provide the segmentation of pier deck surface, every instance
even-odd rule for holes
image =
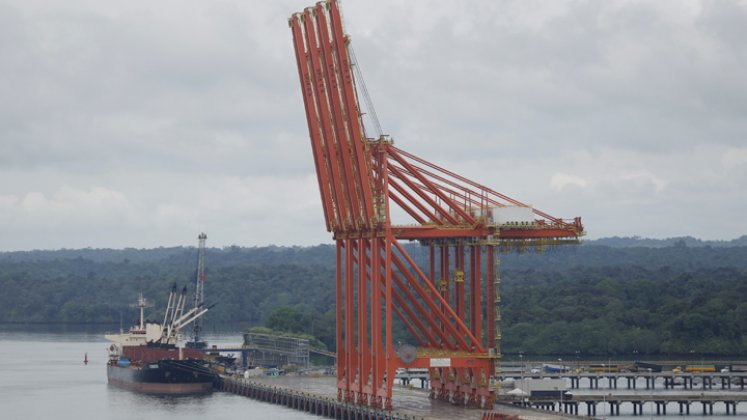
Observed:
[[[426,390],[408,388],[394,385],[393,394],[393,409],[397,412],[418,418],[433,420],[443,419],[466,420],[481,419],[484,410],[459,407],[443,401],[429,399]],[[278,377],[256,377],[249,379],[253,382],[311,393],[325,397],[336,398],[337,393],[335,377],[328,377],[282,376]],[[493,410],[506,414],[517,415],[526,420],[545,420],[578,419],[581,417],[569,415],[563,415],[531,409],[526,409],[509,405],[497,404]]]

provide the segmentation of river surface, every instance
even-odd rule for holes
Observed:
[[[106,368],[108,342],[103,337],[104,330],[95,327],[83,332],[72,332],[69,327],[61,332],[59,327],[47,331],[35,326],[31,332],[27,327],[0,325],[0,420],[59,419],[132,419],[141,420],[175,418],[182,420],[197,420],[275,419],[294,420],[317,419],[320,417],[222,392],[196,397],[155,397],[135,393],[107,385]],[[241,340],[241,333],[206,336],[209,342],[238,344]],[[87,352],[89,361],[88,366],[82,362]]]
[[[141,420],[175,418],[182,420],[263,419],[269,418],[287,420],[319,419],[320,417],[226,393],[218,392],[203,396],[179,397],[157,397],[138,394],[107,385],[106,368],[108,342],[102,337],[107,328],[91,326],[77,328],[69,326],[24,326],[0,324],[0,419],[5,420],[48,418],[77,420],[84,419],[134,419]],[[739,404],[737,416],[726,416],[724,407],[716,403],[713,416],[700,416],[700,403],[692,404],[690,416],[675,415],[678,406],[674,402],[668,406],[668,416],[657,416],[652,404],[645,405],[643,416],[632,416],[632,406],[621,405],[621,416],[608,417],[619,420],[628,420],[646,418],[701,420],[736,419],[747,419],[747,403]],[[411,396],[395,389],[395,406],[421,405],[425,413],[437,403],[430,400],[423,394],[422,402],[416,395]],[[211,344],[239,344],[242,339],[239,330],[232,332],[216,332],[205,336]],[[605,408],[601,403],[597,409],[597,418],[606,417]],[[583,390],[568,390],[579,393],[611,392],[608,390]],[[640,382],[636,393],[644,393],[645,384]],[[586,408],[582,403],[579,414],[585,414]],[[89,361],[87,366],[82,361],[87,353]],[[616,392],[627,393],[632,392],[619,388]],[[439,407],[435,411],[447,411]],[[661,386],[657,392],[664,392]]]

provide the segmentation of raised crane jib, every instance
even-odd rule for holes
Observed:
[[[344,35],[338,3],[334,0],[318,4],[292,16],[288,21],[292,31],[310,138],[327,227],[329,231],[351,233],[371,231],[377,223],[374,214],[374,184],[370,164],[370,156],[366,149],[361,113],[356,92],[351,60],[347,46],[348,38]]]

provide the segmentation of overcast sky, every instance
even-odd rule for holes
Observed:
[[[385,132],[394,137],[397,146],[561,218],[582,217],[590,238],[637,235],[657,238],[690,235],[705,239],[731,239],[747,232],[747,1],[526,1],[348,1],[343,3],[344,20]],[[207,232],[209,246],[306,245],[331,242],[331,235],[325,232],[287,17],[314,1],[202,1],[0,0],[0,250],[196,245],[198,232]]]

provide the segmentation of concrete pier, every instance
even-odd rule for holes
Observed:
[[[607,406],[605,412],[612,416],[620,416],[620,404],[629,403],[633,408],[633,416],[644,416],[644,405],[648,403],[653,413],[659,416],[671,414],[687,415],[691,413],[691,405],[700,406],[703,415],[714,415],[714,405],[718,403],[725,406],[726,415],[737,415],[739,402],[747,404],[747,394],[736,394],[702,393],[698,394],[688,393],[686,394],[654,394],[646,395],[640,394],[574,395],[570,398],[562,401],[562,411],[572,414],[578,414],[578,408],[583,402],[586,406],[586,415],[592,417],[597,415],[600,410],[596,407],[600,405]],[[555,411],[555,404],[561,404],[558,400],[551,400],[540,398],[525,398],[514,403],[520,405]],[[668,410],[669,404],[677,404],[678,410]]]
[[[590,372],[576,373],[572,372],[560,373],[527,373],[523,375],[515,373],[505,373],[500,376],[501,380],[510,379],[518,380],[523,377],[527,378],[540,379],[548,378],[553,379],[561,378],[565,379],[570,383],[571,389],[607,389],[614,390],[624,387],[629,390],[637,389],[639,379],[645,381],[645,389],[650,390],[660,389],[671,390],[677,389],[688,390],[701,389],[705,391],[710,390],[730,390],[743,391],[747,390],[747,372],[682,372],[676,373],[669,371],[663,372]]]
[[[570,404],[566,407],[566,413],[551,412],[530,408],[517,407],[512,405],[497,404],[493,410],[471,409],[428,398],[427,392],[414,388],[402,386],[395,386],[393,400],[394,409],[390,411],[370,408],[337,401],[336,394],[335,378],[327,377],[283,376],[279,377],[262,377],[247,379],[222,377],[216,387],[220,390],[265,402],[284,406],[324,417],[339,419],[372,419],[432,420],[451,419],[456,420],[509,419],[513,417],[536,420],[556,420],[581,418],[571,413],[577,412],[577,407],[572,408]]]
[[[392,412],[339,402],[331,398],[305,392],[238,379],[226,378],[221,378],[218,385],[218,389],[257,400],[283,406],[316,415],[336,419],[394,420],[414,420],[418,418],[403,413]]]

